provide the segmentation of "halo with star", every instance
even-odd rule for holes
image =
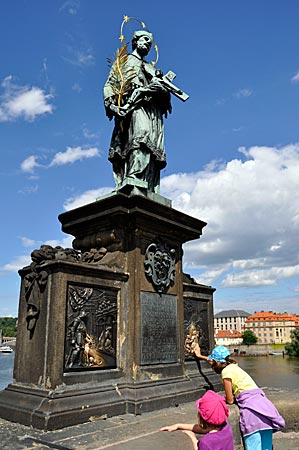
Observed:
[[[125,15],[122,22],[120,30],[120,34],[119,39],[121,42],[122,44],[125,40],[125,37],[123,33],[124,25],[130,21],[132,20],[136,21],[140,24],[142,28],[149,32],[151,32],[150,31],[144,22],[134,17],[129,17],[126,15]],[[151,64],[155,67],[158,61],[159,57],[158,45],[154,42],[153,41],[153,45],[156,52],[156,60],[151,62]]]

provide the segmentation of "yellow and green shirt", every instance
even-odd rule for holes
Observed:
[[[258,388],[258,387],[252,378],[242,369],[236,364],[232,363],[227,365],[221,372],[222,379],[230,379],[232,382],[232,390],[235,397],[242,392]]]

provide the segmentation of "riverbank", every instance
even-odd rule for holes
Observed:
[[[186,435],[179,431],[173,433],[159,432],[160,427],[176,423],[193,423],[196,419],[196,410],[193,402],[169,408],[142,414],[141,416],[125,415],[110,418],[96,417],[90,418],[90,422],[50,432],[45,432],[9,422],[0,419],[0,448],[7,450],[34,450],[38,449],[77,450],[163,450],[167,448],[174,450],[191,450],[192,446]],[[273,390],[265,390],[266,394],[273,402],[286,420],[286,429],[274,435],[274,450],[299,450],[299,426],[298,422],[299,392],[295,391]],[[230,421],[233,427],[235,439],[235,450],[242,450],[240,436],[238,432],[238,408],[233,404],[230,408]]]
[[[284,349],[284,345],[266,344],[257,344],[253,345],[232,345],[228,346],[231,354],[235,356],[263,356],[282,355],[286,356],[286,353]]]

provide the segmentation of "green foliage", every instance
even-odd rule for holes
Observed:
[[[257,343],[258,339],[254,333],[250,330],[246,330],[242,335],[243,340],[242,344],[245,345],[252,345]]]
[[[17,328],[16,323],[17,325],[17,318],[7,317],[3,317],[1,318],[0,319],[0,330],[2,330],[2,332],[3,336],[8,337],[16,337]]]
[[[271,344],[271,349],[274,350],[283,351],[285,348],[285,344]]]
[[[287,343],[285,346],[285,349],[288,355],[291,356],[299,356],[299,327],[298,327],[291,331],[291,343]]]

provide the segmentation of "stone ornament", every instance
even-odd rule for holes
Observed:
[[[145,255],[145,260],[144,264],[145,270],[145,274],[152,283],[157,292],[161,294],[165,292],[174,281],[175,273],[175,258],[176,254],[175,249],[170,249],[167,244],[162,242],[150,244],[147,249]]]
[[[47,284],[48,274],[42,267],[45,262],[53,260],[64,259],[62,260],[77,261],[79,258],[79,253],[75,250],[71,248],[67,248],[65,249],[59,246],[54,248],[49,245],[41,245],[41,247],[32,251],[31,256],[32,262],[29,266],[31,270],[24,278],[25,299],[27,303],[27,316],[26,314],[27,328],[30,333],[30,338],[32,338],[40,312],[41,293],[44,291]]]

